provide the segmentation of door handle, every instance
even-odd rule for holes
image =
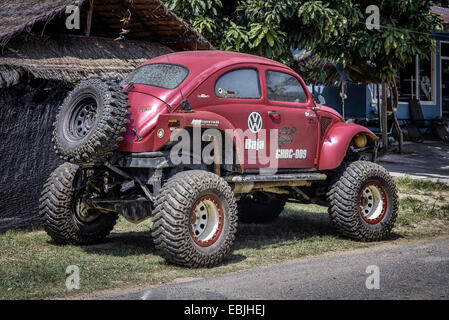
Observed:
[[[270,111],[269,110],[268,115],[271,117],[277,120],[279,120],[281,117],[280,113],[275,111]]]

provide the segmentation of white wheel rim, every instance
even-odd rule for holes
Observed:
[[[378,223],[382,219],[385,214],[387,202],[386,195],[384,189],[377,183],[368,183],[362,190],[359,201],[359,209],[363,219],[369,223],[374,224]]]
[[[215,242],[221,232],[223,221],[223,216],[221,207],[216,198],[212,196],[206,196],[197,201],[190,215],[190,233],[196,243],[202,246],[208,246]]]

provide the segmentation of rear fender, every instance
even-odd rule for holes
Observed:
[[[323,142],[321,148],[318,170],[331,170],[339,167],[343,160],[352,141],[357,134],[365,134],[374,141],[378,140],[377,136],[370,130],[362,126],[355,124],[347,124],[343,122],[337,122],[327,132],[323,139]]]
[[[244,161],[243,148],[240,148],[237,141],[242,141],[243,137],[241,130],[236,130],[232,123],[222,116],[212,112],[206,111],[194,111],[196,112],[163,114],[159,116],[158,123],[153,134],[153,142],[154,150],[158,150],[168,143],[170,142],[171,136],[175,137],[180,130],[196,127],[201,127],[202,130],[211,129],[219,130],[222,134],[223,140],[222,142],[224,147],[225,135],[227,135],[232,140],[236,154],[242,170]],[[168,123],[178,120],[179,126],[175,127],[170,127]],[[161,138],[156,134],[161,128],[166,134]]]

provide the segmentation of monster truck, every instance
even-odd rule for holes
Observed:
[[[397,215],[398,203],[396,187],[388,172],[375,163],[378,137],[365,127],[347,123],[336,111],[315,102],[300,76],[283,64],[257,56],[219,51],[197,51],[167,54],[151,60],[136,69],[120,82],[95,78],[82,81],[68,96],[60,108],[54,126],[53,139],[55,151],[65,162],[53,172],[44,186],[40,200],[40,211],[45,229],[55,243],[86,245],[100,242],[111,232],[119,214],[134,224],[151,217],[153,242],[159,253],[169,262],[189,267],[209,267],[219,264],[230,251],[237,231],[237,221],[252,222],[270,222],[279,215],[287,201],[326,205],[333,224],[342,235],[359,241],[373,241],[388,238]]]

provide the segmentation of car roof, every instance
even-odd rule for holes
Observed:
[[[182,65],[188,68],[192,77],[203,73],[210,73],[232,65],[243,63],[247,63],[262,64],[289,69],[286,65],[266,58],[248,54],[233,52],[213,50],[201,50],[197,51],[189,51],[177,52],[157,57],[145,63],[145,64],[156,63],[169,63]]]

